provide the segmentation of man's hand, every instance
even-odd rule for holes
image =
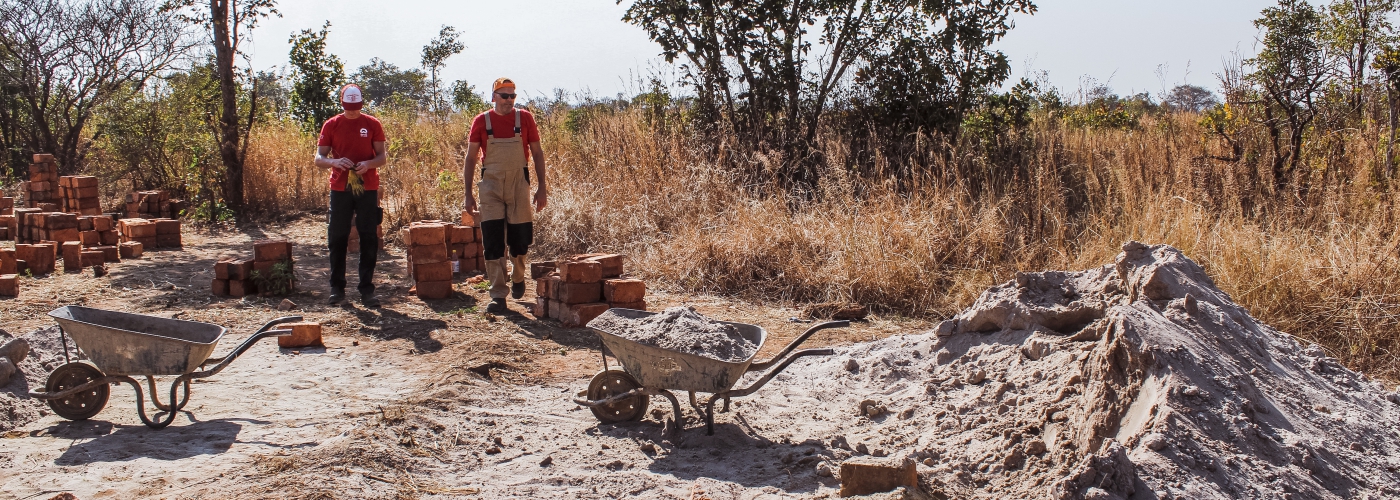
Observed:
[[[369,166],[364,163],[358,164],[352,164],[354,169],[355,173],[363,176],[367,172],[373,168]]]
[[[349,170],[354,169],[355,165],[353,161],[351,161],[346,158],[338,158],[333,161],[332,167],[343,170]]]
[[[544,210],[548,203],[547,196],[547,192],[543,189],[537,189],[535,193],[534,198],[535,207],[537,212]]]
[[[478,210],[477,203],[473,195],[468,191],[465,199],[464,210],[468,212],[475,212]]]

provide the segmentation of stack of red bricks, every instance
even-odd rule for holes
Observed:
[[[408,249],[408,267],[414,281],[413,292],[419,297],[425,299],[442,299],[450,296],[453,289],[452,285],[453,271],[449,250],[449,234],[455,226],[438,221],[414,222],[402,230],[401,236]]]
[[[120,244],[120,237],[116,229],[113,217],[106,215],[96,215],[92,216],[77,216],[80,240],[83,247],[114,246]]]
[[[645,299],[646,287],[642,280],[623,277],[625,256],[617,254],[584,254],[553,263],[547,262],[538,263],[531,269],[536,281],[536,302],[533,312],[536,318],[553,318],[568,326],[575,327],[584,325],[610,308],[621,308],[647,310]]]
[[[117,224],[117,230],[121,242],[139,242],[144,249],[177,248],[182,246],[181,225],[180,220],[166,219],[158,219],[150,220],[138,218],[120,219]]]
[[[224,258],[215,264],[215,277],[211,286],[212,295],[242,297],[259,293],[259,288],[254,279],[254,273],[266,279],[272,277],[276,263],[287,262],[288,272],[294,276],[294,261],[292,257],[292,243],[286,240],[262,240],[254,242],[254,259]],[[295,279],[288,290],[294,289]],[[270,295],[271,289],[263,292]]]
[[[61,211],[87,216],[97,215],[101,213],[100,207],[97,178],[90,176],[66,176],[58,178],[61,198]]]
[[[479,212],[462,211],[461,224],[453,227],[456,235],[449,250],[452,258],[458,260],[457,271],[462,274],[485,272],[484,248],[479,221]]]
[[[9,297],[17,297],[19,294],[19,288],[18,275],[24,271],[20,266],[21,262],[17,258],[15,249],[0,249],[0,296]]]
[[[39,208],[48,211],[57,211],[57,204],[60,200],[59,193],[59,180],[56,162],[51,154],[34,154],[33,159],[34,163],[29,166],[29,178],[27,182],[22,183],[22,190],[26,194],[29,208]]]
[[[21,235],[26,242],[80,242],[78,215],[60,212],[30,212],[20,214],[25,221],[20,224],[27,229],[28,234]]]
[[[172,199],[167,191],[161,190],[152,190],[148,191],[137,191],[129,193],[126,200],[126,212],[128,217],[133,218],[158,219],[168,219],[179,217],[184,209],[184,201],[177,199]]]
[[[0,197],[0,240],[7,240],[14,239],[17,231],[15,217],[13,214],[14,206],[14,202],[13,198],[7,197]]]

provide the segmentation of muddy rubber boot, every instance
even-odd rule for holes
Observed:
[[[505,313],[507,310],[506,298],[495,298],[486,306],[486,312],[496,314]]]
[[[512,284],[512,297],[515,299],[520,299],[524,297],[525,291],[525,284],[522,280],[522,282],[516,282]]]
[[[330,295],[327,300],[327,304],[333,305],[341,303],[345,298],[345,291],[342,289],[333,289]]]

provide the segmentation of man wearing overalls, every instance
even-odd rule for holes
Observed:
[[[470,212],[478,209],[478,200],[472,193],[479,153],[482,161],[482,178],[479,184],[481,227],[487,278],[491,281],[490,295],[492,302],[486,307],[486,312],[499,313],[506,311],[506,297],[522,298],[525,290],[524,277],[528,247],[533,241],[533,210],[544,210],[547,203],[546,172],[537,124],[531,112],[515,109],[515,85],[509,78],[500,78],[493,83],[491,99],[495,107],[476,117],[471,127],[464,176],[466,180],[465,207]],[[530,179],[526,154],[527,149],[533,158],[537,188],[532,199],[529,191]],[[508,276],[506,269],[506,252],[508,246],[512,269]]]

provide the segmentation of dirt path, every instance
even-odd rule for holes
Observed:
[[[805,496],[834,484],[790,473],[808,450],[752,436],[740,426],[726,425],[712,438],[664,443],[656,418],[629,426],[599,428],[590,413],[567,401],[600,367],[596,336],[583,329],[565,329],[553,321],[537,321],[527,313],[533,291],[500,318],[475,312],[485,295],[461,283],[451,299],[427,302],[408,296],[401,251],[381,258],[383,309],[322,306],[327,272],[320,242],[323,226],[305,219],[282,226],[253,227],[237,231],[187,232],[183,251],[148,252],[146,258],[109,265],[110,275],[96,279],[89,273],[25,279],[21,298],[0,301],[0,327],[16,335],[52,325],[48,310],[72,304],[218,323],[231,328],[216,354],[230,349],[265,321],[293,313],[324,324],[327,349],[279,350],[269,340],[254,348],[220,374],[194,386],[191,403],[170,428],[153,432],[139,423],[130,387],[112,387],[109,406],[93,420],[75,423],[50,415],[7,433],[0,443],[0,498],[44,498],[69,490],[81,498],[281,496],[332,490],[336,498],[378,498],[394,492],[414,496],[463,494],[488,484],[487,496],[534,496],[557,490],[606,496],[650,489],[686,498],[697,488],[715,495],[725,491],[789,492]],[[289,298],[299,305],[290,313],[276,310],[279,299],[210,297],[213,263],[222,255],[251,253],[251,240],[283,236],[297,242],[295,255],[301,292]],[[772,337],[759,356],[770,356],[809,325],[789,322],[796,309],[655,292],[647,298],[655,308],[688,303],[711,317],[763,325]],[[819,334],[808,346],[841,345],[929,328],[925,323],[877,318],[853,328]],[[544,456],[560,463],[558,469],[599,471],[626,481],[601,480],[597,474],[562,473],[553,481],[540,481]],[[442,474],[404,475],[408,459],[433,461]],[[642,452],[641,445],[654,442],[659,452]],[[504,451],[487,456],[491,445]]]

